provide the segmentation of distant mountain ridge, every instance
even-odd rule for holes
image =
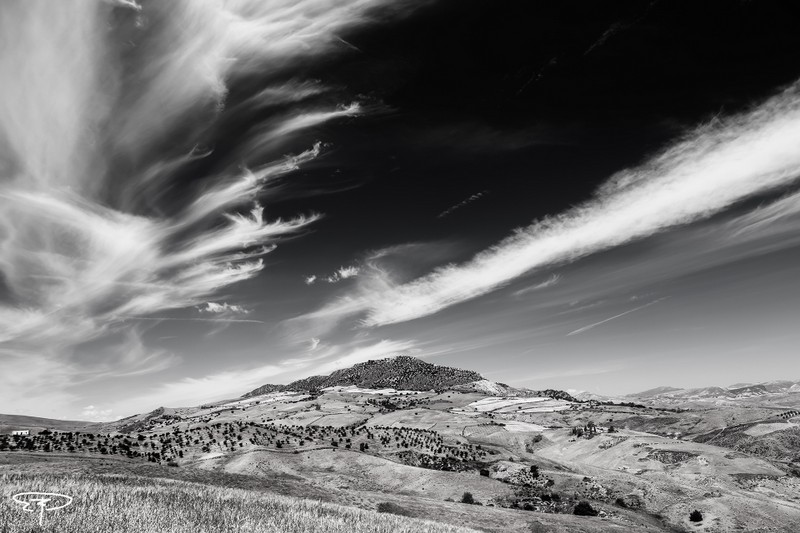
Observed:
[[[753,384],[745,383],[737,383],[727,388],[717,387],[689,388],[659,387],[640,392],[627,395],[627,397],[645,399],[731,399],[731,400],[781,394],[800,393],[800,381],[778,380],[774,381]]]
[[[432,364],[410,356],[395,357],[359,363],[349,368],[337,370],[329,375],[313,376],[295,381],[287,385],[266,384],[245,394],[243,399],[272,392],[317,390],[329,387],[354,385],[365,388],[393,388],[399,390],[440,390],[485,379],[477,372]]]

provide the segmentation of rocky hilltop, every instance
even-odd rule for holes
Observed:
[[[369,361],[357,364],[349,368],[338,370],[326,376],[314,376],[295,381],[287,385],[266,384],[245,394],[244,398],[280,391],[303,391],[316,390],[328,387],[353,385],[366,388],[392,388],[400,390],[441,390],[477,381],[484,380],[477,372],[432,364],[410,356],[398,356],[396,357]]]
[[[275,392],[279,392],[287,390],[288,385],[270,384],[265,384],[249,392],[242,396],[243,398],[247,398],[260,395],[269,394]]]
[[[565,391],[552,389],[536,390],[512,387],[504,383],[488,381],[490,380],[481,380],[449,387],[453,390],[464,392],[476,392],[494,396],[517,397],[544,397],[563,400],[578,403],[582,400],[577,399]]]

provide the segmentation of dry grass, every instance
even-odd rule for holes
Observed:
[[[11,473],[0,475],[0,532],[116,533],[132,532],[141,533],[183,532],[190,533],[252,532],[287,533],[459,533],[473,530],[421,520],[340,506],[333,504],[231,488],[217,487],[179,481],[122,476],[62,476]],[[36,514],[23,512],[22,507],[11,500],[13,494],[33,491],[62,493],[74,497],[74,504],[64,509],[46,513],[44,527],[39,528]]]

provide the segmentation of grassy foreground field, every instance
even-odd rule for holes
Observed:
[[[474,530],[310,500],[229,488],[210,486],[180,481],[123,476],[53,476],[44,474],[0,473],[0,533],[26,532],[91,533],[234,532],[296,533],[466,533]],[[44,527],[38,527],[38,513],[25,512],[11,498],[13,494],[35,491],[65,494],[74,498],[72,505],[60,510],[45,513]]]

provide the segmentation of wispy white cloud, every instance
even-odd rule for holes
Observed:
[[[419,350],[417,349],[416,342],[412,340],[397,341],[391,340],[382,340],[374,344],[364,347],[360,347],[350,350],[346,349],[342,350],[329,361],[319,364],[315,364],[314,369],[315,374],[326,374],[342,368],[347,368],[355,364],[367,361],[373,359],[379,359],[401,355],[419,355]]]
[[[76,373],[80,371],[79,381],[103,378],[130,377],[157,373],[179,364],[180,358],[169,351],[161,348],[152,349],[147,346],[143,339],[143,332],[137,326],[124,330],[122,342],[110,349],[104,351],[104,357],[89,368],[75,368]]]
[[[53,388],[65,388],[77,375],[71,347],[131,327],[132,319],[144,320],[166,310],[205,305],[222,289],[256,276],[264,269],[263,255],[272,251],[279,240],[302,232],[321,215],[311,214],[286,220],[267,220],[258,201],[266,198],[278,180],[321,154],[320,143],[296,155],[285,156],[275,148],[301,131],[332,119],[351,117],[363,111],[358,102],[337,107],[310,101],[326,89],[317,83],[276,81],[230,111],[240,113],[253,109],[276,110],[229,161],[219,161],[217,174],[198,181],[167,209],[157,204],[173,186],[170,181],[185,164],[208,155],[207,132],[224,114],[229,84],[257,72],[265,80],[299,59],[327,54],[341,47],[337,32],[407,8],[412,3],[381,0],[301,0],[202,2],[179,0],[138,4],[132,1],[63,3],[32,0],[3,7],[0,30],[5,47],[0,61],[0,217],[0,273],[10,293],[0,304],[0,361],[30,356],[29,369],[58,369],[62,378]],[[0,377],[0,404],[11,405],[9,396],[18,392],[5,367]],[[139,353],[149,366],[152,350]]]
[[[343,280],[349,279],[355,277],[359,274],[360,270],[357,266],[350,266],[348,267],[341,267],[335,272],[331,275],[325,278],[325,281],[329,283],[337,283]]]
[[[327,283],[334,284],[358,276],[361,270],[359,266],[348,266],[346,267],[342,266],[333,273],[327,276],[320,278],[315,275],[311,275],[304,278],[305,285],[311,285],[318,281],[323,281]]]
[[[532,224],[462,264],[445,266],[412,281],[398,284],[384,272],[371,272],[351,294],[341,297],[308,316],[312,319],[335,320],[352,315],[363,315],[362,325],[377,326],[407,321],[430,315],[458,303],[483,295],[535,270],[564,263],[681,225],[692,223],[720,212],[745,199],[794,184],[800,174],[800,153],[795,149],[800,137],[800,87],[795,86],[759,105],[752,111],[701,127],[638,168],[617,173],[597,191],[594,198],[559,215]]]
[[[561,276],[554,274],[550,276],[550,277],[543,281],[516,291],[513,294],[514,296],[519,297],[529,293],[550,287],[557,285],[561,281]]]
[[[282,363],[265,365],[253,368],[244,368],[220,372],[197,378],[187,378],[156,386],[140,396],[109,404],[115,413],[131,414],[133,409],[141,411],[161,406],[191,406],[214,400],[237,397],[266,383],[287,383],[300,377],[305,377],[313,367],[313,374],[321,375],[364,361],[418,352],[414,341],[406,341],[383,340],[367,346],[338,346],[329,348],[325,354],[288,360]]]
[[[197,322],[205,322],[221,324],[232,323],[264,324],[266,322],[259,320],[251,319],[231,318],[223,316],[219,316],[211,318],[183,317],[150,316],[146,317],[120,317],[127,321],[164,322],[174,321]]]
[[[582,333],[611,321],[615,320],[635,312],[642,310],[658,303],[667,298],[660,298],[646,304],[639,306],[618,314],[597,322],[588,325],[569,332],[567,336],[576,335]]]
[[[112,416],[113,409],[102,409],[92,405],[87,405],[81,412],[81,419],[89,421],[109,421],[118,418]]]
[[[437,218],[443,218],[451,214],[458,209],[467,205],[475,201],[489,193],[485,190],[480,192],[479,192],[472,195],[466,199],[454,205],[437,215]]]
[[[250,390],[269,382],[274,382],[276,378],[286,371],[278,364],[270,364],[258,367],[225,371],[196,378],[185,378],[152,387],[145,393],[111,404],[115,412],[120,412],[126,415],[153,409],[160,406],[192,406],[199,405],[205,402],[238,397]]]
[[[225,314],[247,314],[250,312],[240,305],[230,304],[226,302],[219,303],[215,302],[207,302],[205,306],[201,306],[198,310],[202,313]]]

